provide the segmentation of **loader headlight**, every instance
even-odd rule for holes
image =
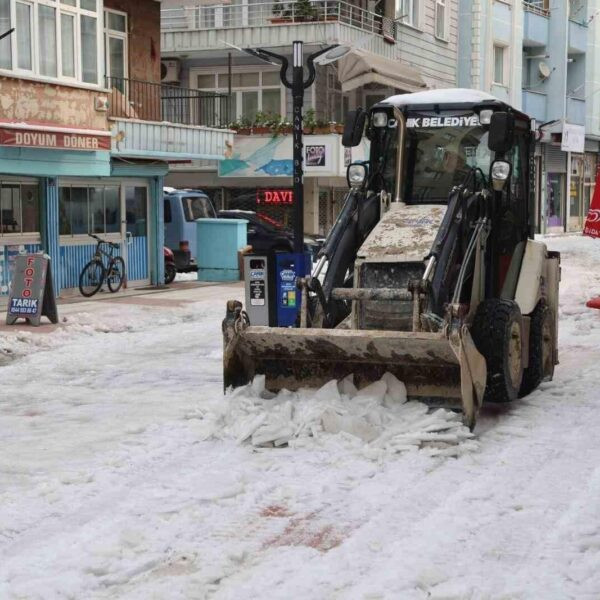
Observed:
[[[494,112],[493,109],[482,109],[479,113],[479,121],[481,125],[488,125],[491,123],[491,119]]]
[[[349,187],[354,188],[360,188],[366,180],[367,174],[367,165],[364,163],[353,163],[348,166],[347,173],[347,180]]]
[[[388,113],[379,111],[381,112],[373,112],[372,122],[373,126],[379,128],[383,127],[387,127],[388,123]]]
[[[507,161],[497,160],[492,163],[490,171],[490,178],[492,182],[493,189],[496,191],[501,191],[505,188],[506,182],[509,178],[511,173],[511,165]]]

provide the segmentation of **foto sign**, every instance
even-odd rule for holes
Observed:
[[[20,318],[28,320],[33,326],[38,326],[42,316],[47,316],[52,323],[58,323],[58,316],[51,276],[50,259],[47,255],[39,254],[25,254],[16,256],[10,291],[7,313],[7,324],[12,325]]]

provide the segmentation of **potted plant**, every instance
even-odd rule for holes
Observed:
[[[318,12],[316,8],[310,0],[296,0],[293,6],[293,13],[294,21],[313,21],[317,20],[318,16]]]
[[[303,133],[310,134],[314,133],[315,128],[317,125],[315,109],[310,107],[305,113],[303,119]]]
[[[287,4],[280,0],[274,0],[272,7],[272,15],[273,15],[270,19],[270,23],[276,24],[288,22],[291,20],[291,11]]]

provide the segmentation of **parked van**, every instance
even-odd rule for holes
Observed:
[[[197,270],[196,226],[195,221],[200,218],[215,218],[217,214],[211,201],[205,193],[196,189],[184,189],[164,188],[164,212],[165,234],[165,245],[174,252],[178,271],[186,271]]]

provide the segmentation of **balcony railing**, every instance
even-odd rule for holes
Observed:
[[[111,90],[109,105],[109,117],[158,122],[167,122],[184,125],[203,126],[214,128],[226,128],[229,123],[229,95],[207,93],[199,90],[117,77],[106,77],[106,87]]]
[[[299,23],[340,22],[370,33],[379,34],[391,40],[395,39],[396,26],[394,20],[345,2],[334,0],[311,0],[309,7],[305,3],[293,2],[271,2],[239,4],[234,0],[231,4],[184,6],[177,8],[161,9],[161,27],[162,31],[177,30],[211,30],[221,28],[229,28],[293,24]]]
[[[523,8],[525,11],[547,17],[551,14],[549,8],[545,8],[546,2],[540,2],[532,1],[534,2],[529,2],[523,1]]]

